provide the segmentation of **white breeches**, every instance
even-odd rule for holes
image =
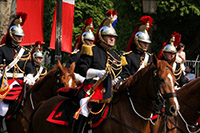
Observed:
[[[9,108],[9,104],[7,104],[2,101],[0,103],[0,116],[5,116]]]
[[[87,103],[89,99],[89,97],[84,97],[86,98],[82,98],[80,101],[80,105],[81,109],[80,114],[86,117],[90,116],[89,115],[89,112],[87,107]]]

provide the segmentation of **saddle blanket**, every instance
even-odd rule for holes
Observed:
[[[74,113],[80,108],[74,104],[73,103],[71,100],[66,98],[66,99],[63,100],[59,102],[52,112],[50,114],[46,120],[49,122],[56,124],[68,126],[72,126]],[[93,124],[91,125],[92,129],[94,127],[96,127],[102,123],[104,119],[108,116],[109,112],[109,105],[107,105],[99,115],[96,115],[92,121]]]

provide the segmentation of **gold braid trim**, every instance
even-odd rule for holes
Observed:
[[[111,55],[108,51],[105,52],[109,55],[107,61],[106,66],[106,70],[109,66],[111,69],[110,70],[112,74],[111,75],[112,79],[114,79],[121,73],[122,69],[122,64],[121,60],[118,60]],[[114,71],[115,70],[119,71],[116,75]],[[110,56],[113,60],[117,61],[115,62],[110,59]],[[112,64],[116,66],[118,68],[113,67]],[[114,52],[120,57],[115,51]],[[112,77],[113,74],[114,77]]]
[[[42,76],[46,75],[47,74],[47,70],[44,66],[43,69],[44,67],[45,71],[44,73],[40,73],[37,69],[37,73],[38,73]]]
[[[179,69],[174,71],[173,73],[175,77],[178,76],[176,79],[177,82],[180,78],[182,73],[182,70],[181,65]],[[179,73],[176,73],[177,72]]]

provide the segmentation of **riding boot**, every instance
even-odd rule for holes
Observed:
[[[75,120],[72,127],[72,133],[83,133],[86,123],[87,119],[88,118],[82,115],[79,115],[79,116],[78,120]]]

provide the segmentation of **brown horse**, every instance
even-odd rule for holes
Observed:
[[[155,104],[160,98],[167,101],[168,112],[173,116],[177,115],[178,110],[179,108],[177,100],[174,94],[174,90],[173,86],[174,86],[175,79],[173,75],[171,66],[165,61],[159,61],[155,56],[152,63],[145,68],[140,70],[135,74],[131,76],[126,80],[123,83],[119,88],[115,94],[112,101],[111,110],[112,110],[108,118],[97,127],[92,129],[92,132],[99,133],[111,132],[116,133],[121,132],[125,133],[132,132],[144,132],[148,122],[151,120],[150,117]],[[65,97],[57,96],[46,101],[37,109],[35,111],[32,118],[31,128],[31,132],[35,133],[39,133],[48,132],[55,133],[57,132],[62,133],[71,132],[71,127],[54,124],[47,121],[46,120],[48,116],[51,112],[61,100],[66,99]]]
[[[16,114],[16,118],[11,118],[7,120],[6,121],[7,129],[8,133],[15,133],[19,132],[20,133],[27,132],[27,131],[29,124],[29,118],[34,109],[40,102],[48,99],[52,97],[57,95],[57,93],[56,92],[60,85],[61,86],[72,87],[76,87],[75,79],[73,71],[74,71],[75,64],[74,63],[68,68],[62,67],[61,63],[58,60],[58,65],[57,65],[42,78],[38,81],[27,91],[26,98],[24,102],[24,104],[21,109],[20,109],[18,114]]]
[[[190,82],[185,85],[180,89],[175,93],[177,93],[177,97],[180,105],[180,110],[177,117],[170,117],[162,116],[156,123],[156,125],[151,128],[153,133],[162,132],[163,132],[163,128],[165,130],[164,132],[172,133],[179,132],[187,133],[188,132],[200,132],[200,128],[196,126],[197,121],[200,116],[200,96],[199,98],[200,90],[200,77],[198,77],[198,78]]]

